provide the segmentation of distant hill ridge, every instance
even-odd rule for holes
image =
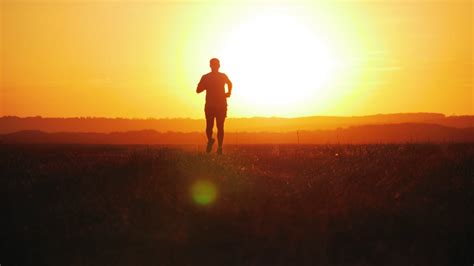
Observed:
[[[454,128],[431,124],[411,123],[374,125],[355,126],[343,129],[288,132],[227,132],[225,138],[225,144],[332,144],[347,143],[356,144],[379,143],[413,143],[474,142],[474,127],[468,128]],[[0,143],[9,144],[43,143],[58,144],[175,144],[204,144],[206,140],[204,132],[158,132],[154,130],[146,130],[108,133],[64,132],[49,133],[35,130],[30,130],[0,135]]]
[[[226,122],[226,130],[240,132],[290,132],[300,130],[315,130],[345,128],[352,126],[410,123],[418,123],[433,124],[456,128],[467,128],[474,127],[474,116],[447,116],[436,113],[401,113],[399,114],[381,114],[366,116],[353,116],[349,117],[337,116],[316,116],[292,118],[281,118],[275,117],[265,118],[261,117],[245,118],[228,118]],[[202,131],[204,126],[203,119],[174,118],[170,119],[144,119],[110,118],[89,117],[67,118],[25,117],[5,116],[0,118],[0,134],[11,133],[26,130],[37,130],[47,132],[93,132],[106,133],[124,131],[133,131],[149,129],[161,132],[193,132]]]

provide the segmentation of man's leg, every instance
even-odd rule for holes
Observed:
[[[214,124],[214,117],[210,116],[206,116],[206,133],[208,141],[209,143],[212,139],[213,130]]]
[[[212,137],[213,133],[214,122],[215,116],[210,112],[206,110],[206,133],[208,141],[206,149],[206,152],[209,153],[212,151],[212,148],[215,141]]]
[[[224,137],[224,128],[225,116],[223,115],[219,115],[221,116],[216,117],[217,134],[218,142],[218,153],[222,153],[222,148]]]

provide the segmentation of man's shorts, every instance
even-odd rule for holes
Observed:
[[[216,118],[218,120],[222,120],[226,118],[227,114],[227,106],[210,106],[206,105],[205,108],[205,113],[206,119],[212,119]]]

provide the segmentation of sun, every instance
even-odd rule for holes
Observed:
[[[259,107],[270,115],[288,115],[300,113],[301,106],[307,105],[307,101],[324,96],[328,91],[331,82],[337,74],[338,60],[324,36],[319,36],[300,18],[284,9],[274,9],[263,12],[240,23],[230,31],[224,46],[222,57],[225,61],[227,71],[233,75],[234,85],[240,91],[235,94],[240,106]]]

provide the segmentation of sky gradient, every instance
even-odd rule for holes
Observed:
[[[323,1],[280,2],[252,1],[17,1],[8,0],[0,2],[0,83],[0,115],[63,117],[76,117],[80,116],[146,118],[180,117],[203,118],[204,95],[196,95],[195,90],[201,76],[209,71],[209,58],[221,58],[221,71],[227,73],[234,85],[233,95],[229,100],[229,117],[269,116],[358,115],[409,112],[437,112],[449,115],[473,114],[473,4],[469,1]]]

